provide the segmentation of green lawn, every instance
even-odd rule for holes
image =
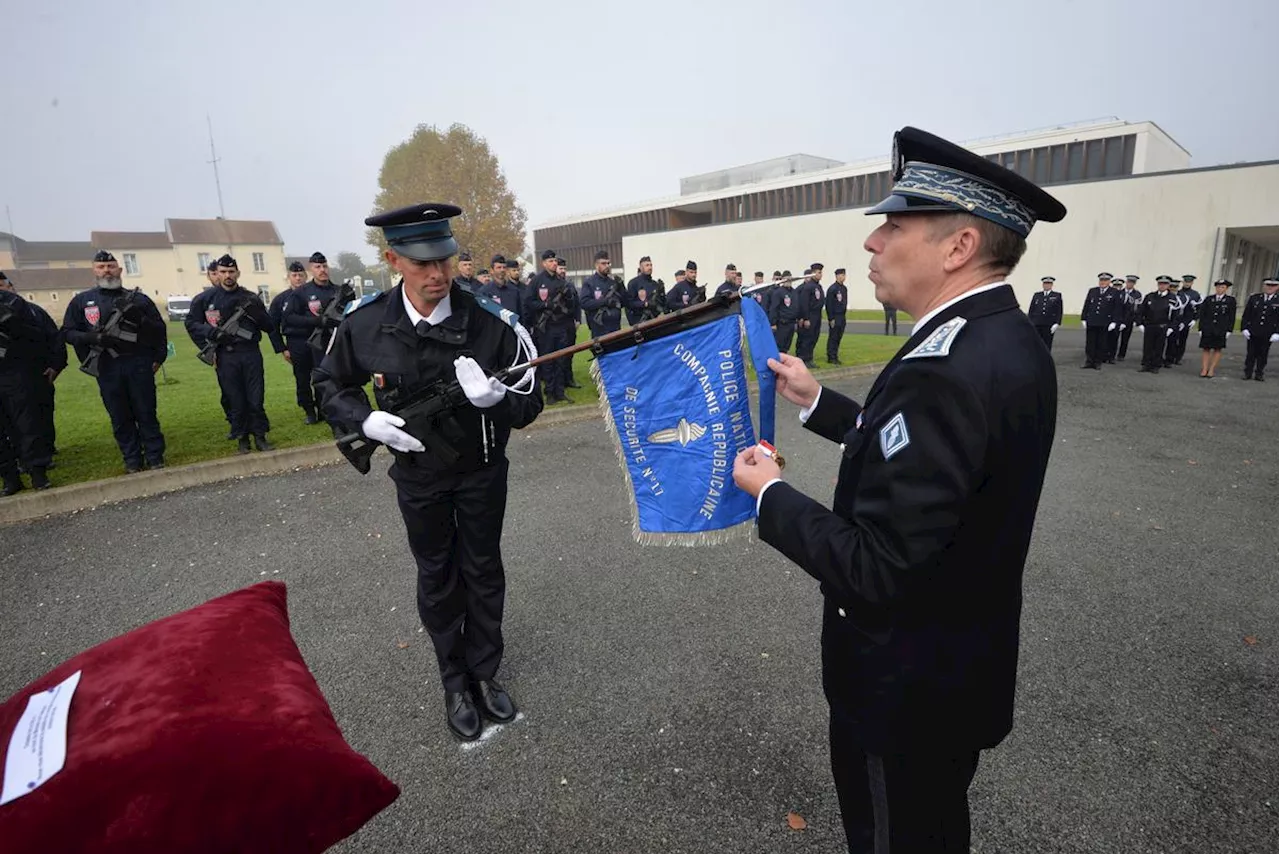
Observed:
[[[177,350],[157,376],[158,415],[167,444],[166,459],[171,466],[236,455],[236,443],[224,439],[228,428],[219,403],[219,391],[214,370],[196,359],[196,349],[180,323],[169,324],[169,339]],[[67,350],[72,361],[57,381],[57,466],[49,475],[56,486],[123,474],[123,463],[111,433],[110,423],[94,380],[77,369],[73,351]],[[271,422],[270,440],[280,448],[332,441],[327,425],[304,426],[302,411],[295,405],[292,369],[264,343],[266,409]],[[841,360],[847,365],[888,361],[905,340],[900,337],[846,334],[841,347]],[[578,403],[596,402],[597,393],[589,372],[590,353],[580,353],[574,359],[574,375],[583,388],[569,391],[570,399]],[[825,334],[816,347],[820,369],[825,369]],[[579,340],[587,340],[586,326],[579,329]]]

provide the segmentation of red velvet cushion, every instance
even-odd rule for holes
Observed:
[[[7,853],[42,852],[146,853],[319,852],[342,840],[395,800],[400,790],[347,744],[290,633],[284,584],[267,581],[144,626],[76,656],[19,692],[0,707],[0,769],[12,731],[33,693],[52,687],[78,670],[84,671],[69,711],[67,757],[63,770],[31,793],[0,807],[0,849]]]

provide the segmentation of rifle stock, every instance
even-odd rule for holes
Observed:
[[[116,359],[120,353],[107,341],[134,343],[138,341],[138,325],[127,319],[127,315],[133,308],[139,290],[135,288],[117,302],[112,312],[103,324],[99,332],[101,342],[91,346],[88,354],[79,367],[81,371],[96,378],[100,376],[101,360],[104,351]]]
[[[232,337],[247,341],[251,341],[253,337],[252,331],[242,326],[241,321],[248,309],[247,303],[242,303],[232,314],[225,323],[214,327],[215,332],[206,342],[197,355],[198,360],[210,366],[214,366],[216,361],[217,348],[222,337]]]
[[[338,294],[326,304],[320,315],[320,323],[308,337],[308,345],[317,349],[323,350],[328,346],[325,333],[337,327],[343,318],[345,308],[355,297],[354,289],[351,285],[344,283],[341,287]]]

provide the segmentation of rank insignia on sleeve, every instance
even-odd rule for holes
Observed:
[[[948,356],[951,348],[959,333],[968,321],[962,317],[956,317],[940,325],[923,341],[903,358],[903,360],[918,358],[940,358]]]
[[[903,413],[900,411],[895,415],[879,430],[879,441],[883,456],[886,462],[910,444],[910,437]]]

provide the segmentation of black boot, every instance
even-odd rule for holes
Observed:
[[[304,423],[307,425],[313,425],[319,422],[316,412],[313,408],[304,408],[305,416]]]
[[[22,491],[25,487],[19,474],[15,471],[3,476],[3,488],[0,492],[2,496],[10,496]]]
[[[43,467],[33,467],[30,473],[32,487],[37,490],[45,490],[50,488],[51,484]]]
[[[254,436],[254,443],[258,451],[269,451],[274,449],[274,446],[269,442],[264,434],[259,434]]]
[[[238,444],[238,453],[243,455],[250,453],[250,441],[248,435],[239,437]]]
[[[480,715],[467,692],[452,692],[446,691],[445,695],[446,717],[447,723],[451,731],[461,740],[472,741],[479,737],[482,729]]]
[[[471,691],[476,705],[485,718],[496,723],[507,723],[515,718],[517,711],[508,694],[499,683],[494,680],[484,680],[472,684]]]

